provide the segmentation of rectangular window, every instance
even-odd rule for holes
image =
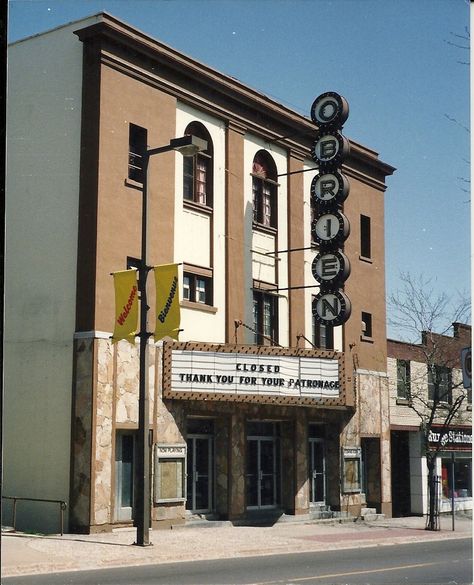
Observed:
[[[317,321],[315,317],[313,317],[313,345],[318,348],[328,350],[334,350],[334,329],[332,325],[328,324],[323,324]]]
[[[362,335],[363,337],[372,338],[372,316],[370,313],[362,312]]]
[[[128,171],[128,178],[143,184],[144,178],[144,154],[147,149],[147,130],[134,124],[130,124],[129,129],[129,148]]]
[[[266,293],[262,291],[254,290],[253,300],[254,312],[254,328],[255,332],[254,341],[257,345],[273,345],[278,342],[278,297],[272,294]]]
[[[194,156],[185,156],[183,159],[183,196],[184,200],[195,202],[201,205],[211,207],[212,203],[210,193],[210,178],[209,171],[210,159],[209,155],[201,153]]]
[[[428,399],[432,401],[443,402],[448,404],[452,404],[452,376],[451,369],[442,366],[428,365]]]
[[[252,187],[253,203],[253,218],[254,222],[263,226],[273,228],[277,228],[276,197],[276,185],[266,180],[255,177],[253,177]]]
[[[185,265],[183,273],[183,300],[194,303],[212,306],[213,302],[212,269],[196,267],[189,265]]]
[[[186,300],[190,301],[191,299],[191,282],[192,278],[191,275],[185,273],[183,277],[183,299]]]
[[[441,465],[442,497],[446,499],[457,498],[466,498],[472,496],[472,485],[471,460],[467,458],[455,458],[453,463],[452,458],[441,458]]]
[[[404,360],[397,360],[397,398],[408,400],[411,396],[410,379],[410,361]]]
[[[185,200],[194,201],[194,162],[193,157],[184,156],[183,159],[183,196]]]
[[[370,217],[361,214],[360,219],[360,242],[361,256],[365,258],[371,258],[371,221]]]

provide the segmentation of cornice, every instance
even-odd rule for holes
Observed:
[[[119,70],[128,75],[172,94],[179,100],[259,135],[270,142],[275,142],[310,159],[310,149],[317,129],[310,119],[288,108],[269,97],[249,87],[232,77],[224,74],[188,56],[126,24],[106,13],[101,13],[99,22],[74,31],[82,42],[101,41],[97,44],[102,54],[101,63]],[[384,178],[394,172],[395,168],[379,160],[377,153],[351,140],[351,153],[346,166],[358,173],[361,180],[375,180],[377,188],[384,190]],[[206,99],[206,93],[213,97]]]

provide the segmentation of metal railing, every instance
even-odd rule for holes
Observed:
[[[64,533],[64,513],[67,508],[67,502],[62,500],[58,500],[35,498],[22,497],[10,496],[2,496],[2,499],[9,500],[13,500],[12,513],[12,527],[15,532],[16,530],[16,522],[17,502],[20,501],[41,502],[44,503],[54,503],[60,505],[60,533],[62,537]]]

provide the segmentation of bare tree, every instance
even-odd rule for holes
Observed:
[[[469,55],[470,47],[470,32],[468,26],[466,26],[462,34],[450,32],[450,39],[445,39],[445,42],[450,46],[455,48],[456,50],[467,51],[467,55]],[[443,115],[451,122],[455,124],[469,134],[470,134],[470,129],[466,124],[461,122],[455,117],[448,114]],[[461,184],[461,190],[466,193],[470,194],[470,179],[462,176],[457,177]],[[468,57],[467,60],[458,58],[457,63],[466,66],[470,65]],[[465,158],[461,159],[468,165],[470,165],[470,161]]]
[[[437,529],[436,514],[436,459],[443,447],[450,425],[459,418],[461,407],[467,397],[467,391],[463,388],[460,373],[460,353],[452,337],[447,335],[453,324],[466,323],[470,316],[470,303],[467,295],[458,295],[458,299],[452,299],[444,293],[435,293],[430,281],[422,276],[416,278],[409,274],[405,273],[400,275],[401,289],[389,297],[389,324],[395,329],[402,340],[413,344],[417,354],[420,367],[410,372],[410,378],[405,380],[408,405],[416,414],[420,420],[423,454],[426,458],[428,478],[429,510],[426,529],[433,530]],[[458,370],[458,376],[452,376],[454,368]],[[418,341],[421,332],[421,343]]]

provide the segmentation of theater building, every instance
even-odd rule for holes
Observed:
[[[151,157],[148,171],[149,266],[178,263],[181,319],[179,342],[169,338],[149,343],[149,376],[152,525],[156,528],[185,523],[196,515],[237,521],[261,514],[316,515],[321,512],[360,514],[366,506],[391,515],[389,396],[387,371],[384,245],[384,195],[387,177],[395,171],[375,151],[352,140],[342,170],[351,184],[343,209],[351,230],[343,248],[352,268],[343,290],[353,306],[350,318],[340,326],[321,325],[313,317],[313,300],[319,289],[310,269],[318,248],[312,237],[311,181],[318,172],[310,153],[317,129],[310,117],[302,115],[234,79],[171,48],[104,13],[13,44],[9,50],[9,106],[7,206],[7,229],[7,311],[5,337],[5,494],[68,501],[68,530],[91,533],[133,523],[138,404],[139,342],[111,341],[115,314],[112,272],[127,269],[140,255],[141,210],[144,175],[140,152],[190,133],[206,141],[207,148],[192,158],[173,151]],[[48,526],[52,515],[39,502],[18,509],[20,525]],[[150,324],[155,321],[155,293],[149,278]]]
[[[442,394],[428,439],[430,449],[437,450],[436,465],[438,508],[441,513],[451,511],[453,503],[456,513],[472,509],[472,391],[464,388],[461,367],[461,350],[471,346],[471,326],[458,323],[453,323],[453,336],[431,334],[432,341],[439,349],[429,350],[427,344],[428,335],[424,333],[420,344],[412,344],[388,339],[388,368],[390,388],[390,412],[393,516],[403,516],[417,514],[422,515],[428,513],[428,475],[421,426],[422,420],[417,412],[421,413],[426,421],[426,414],[432,410],[436,392]],[[459,409],[448,425],[444,424],[447,416],[461,396],[464,396]],[[438,388],[433,379],[434,374],[441,376]],[[429,372],[428,364],[433,365],[435,373]],[[439,363],[433,358],[439,355]]]

